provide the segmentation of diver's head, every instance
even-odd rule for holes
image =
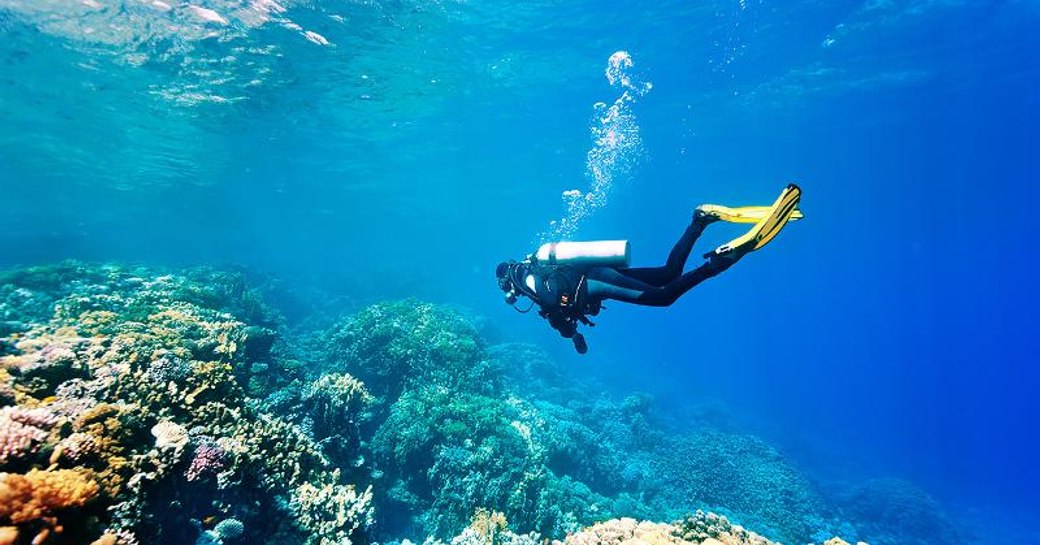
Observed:
[[[517,301],[518,295],[517,289],[512,278],[513,274],[513,270],[517,264],[513,261],[500,263],[496,268],[496,275],[500,289],[504,292],[504,298],[506,303],[512,305]]]
[[[511,262],[502,262],[497,265],[495,274],[500,283],[507,278]]]

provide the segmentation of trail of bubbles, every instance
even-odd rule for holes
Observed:
[[[588,186],[584,193],[578,189],[565,190],[562,194],[566,209],[563,218],[551,222],[548,229],[539,236],[541,242],[571,239],[585,221],[598,209],[606,205],[615,181],[627,177],[642,155],[643,151],[639,127],[632,108],[637,99],[646,95],[652,88],[652,83],[638,80],[632,73],[634,65],[631,55],[625,51],[617,51],[609,57],[605,75],[608,82],[623,93],[610,105],[599,101],[594,106],[595,114],[590,129],[594,145],[587,154],[585,176]]]

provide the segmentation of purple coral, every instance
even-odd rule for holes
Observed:
[[[69,365],[75,362],[76,355],[72,348],[75,344],[71,343],[61,342],[58,344],[44,346],[38,353],[36,361],[38,365],[44,365],[48,366],[59,365]]]
[[[31,339],[17,343],[17,347],[26,354],[18,357],[16,367],[21,374],[34,374],[59,369],[70,369],[77,366],[77,353],[85,348],[89,344],[90,340],[78,337],[45,336],[38,339]]]
[[[80,463],[88,457],[97,453],[98,449],[97,441],[92,435],[82,432],[76,432],[61,441],[62,455],[70,461],[74,463]]]
[[[23,425],[38,428],[44,430],[48,430],[54,426],[59,418],[47,409],[43,408],[30,409],[21,407],[7,407],[2,410],[6,418]]]
[[[71,420],[75,419],[90,409],[96,406],[103,397],[102,393],[105,385],[96,380],[71,379],[59,385],[56,389],[54,395],[55,399],[49,406],[55,413]]]
[[[4,464],[11,460],[18,459],[36,452],[49,435],[49,431],[57,422],[57,416],[45,409],[28,409],[21,407],[4,407],[0,412],[0,464]]]
[[[194,481],[199,479],[204,476],[218,473],[226,467],[227,463],[226,451],[215,443],[207,442],[198,446],[195,451],[191,464],[186,472],[186,476],[189,481]]]

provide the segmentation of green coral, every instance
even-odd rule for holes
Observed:
[[[396,302],[375,304],[363,310],[334,329],[330,336],[328,359],[363,381],[373,394],[391,401],[406,390],[433,384],[453,389],[493,393],[500,382],[487,357],[483,341],[474,327],[459,313],[443,307],[414,300]]]
[[[450,535],[465,526],[473,509],[482,505],[497,506],[522,530],[561,535],[583,523],[605,516],[609,502],[578,481],[554,474],[545,464],[546,448],[533,433],[517,405],[486,396],[451,391],[443,387],[427,387],[403,394],[373,438],[373,449],[391,478],[399,481],[398,488],[415,492],[403,498],[413,504],[404,506],[423,514],[418,519],[425,531],[438,535]],[[391,503],[388,510],[399,507]]]

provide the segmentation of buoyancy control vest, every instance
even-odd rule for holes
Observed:
[[[526,274],[533,276],[535,285],[531,299],[539,305],[539,315],[548,320],[553,328],[557,330],[565,337],[574,336],[579,322],[588,325],[595,325],[586,317],[598,315],[601,307],[598,301],[590,302],[587,296],[586,268],[581,268],[569,265],[555,265],[543,264],[539,262],[531,265]]]

